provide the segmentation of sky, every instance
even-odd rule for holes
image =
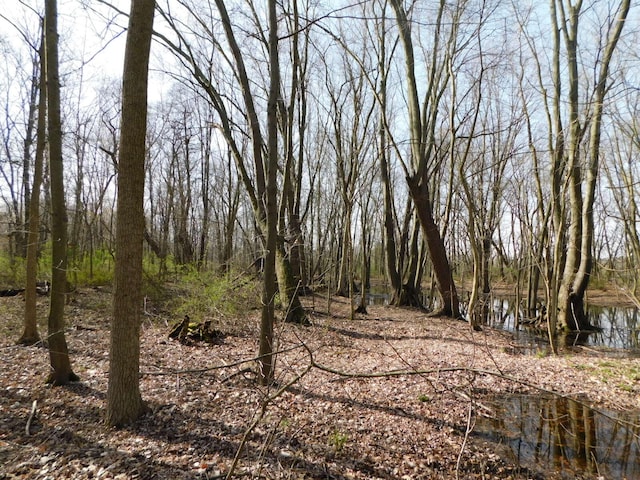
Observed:
[[[80,67],[83,82],[87,87],[83,94],[89,98],[93,96],[91,90],[98,90],[106,78],[120,81],[123,69],[127,19],[122,15],[117,15],[98,0],[58,0],[58,28],[60,35],[61,74],[72,72],[79,73]],[[31,38],[37,36],[38,17],[32,7],[42,12],[43,4],[42,0],[10,0],[3,3],[3,7],[0,13],[0,38],[8,42],[15,48],[25,48],[25,43],[19,30],[28,31]],[[159,74],[154,72],[161,60],[160,49],[157,44],[152,50],[152,60],[149,92],[151,101],[161,99],[165,83]],[[129,12],[130,0],[110,0],[119,10]],[[82,4],[89,4],[89,8]]]

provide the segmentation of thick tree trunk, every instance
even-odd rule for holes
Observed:
[[[48,321],[48,340],[51,369],[47,382],[56,385],[61,385],[78,380],[71,367],[65,335],[64,308],[67,289],[67,215],[65,202],[60,101],[60,83],[58,65],[57,0],[45,0],[45,31],[47,82],[49,153],[50,170],[52,253],[52,274],[50,307]]]
[[[143,200],[145,176],[148,69],[155,4],[155,0],[132,0],[125,54],[125,60],[123,76],[123,97],[118,178],[115,283],[111,327],[109,380],[107,392],[106,423],[112,426],[122,426],[132,423],[144,413],[146,408],[141,396],[139,385],[140,323],[142,296],[142,262],[145,225]]]
[[[298,212],[290,214],[289,226],[292,238],[289,254],[289,262],[291,266],[292,274],[296,287],[295,295],[299,294],[304,295],[310,291],[308,277],[305,264],[305,255],[304,236],[302,230]]]
[[[442,306],[433,314],[455,317],[460,317],[459,300],[449,263],[444,243],[439,230],[433,218],[432,209],[428,188],[425,181],[420,181],[414,177],[407,179],[411,196],[414,202],[429,252],[438,291],[441,298]]]

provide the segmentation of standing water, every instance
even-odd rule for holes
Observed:
[[[503,458],[534,471],[553,472],[567,479],[582,475],[599,478],[624,479],[640,479],[640,414],[631,415],[602,410],[596,411],[578,402],[562,397],[546,397],[527,395],[511,395],[492,401],[488,404],[494,414],[491,418],[478,416],[474,430],[475,435],[501,446]]]
[[[502,457],[533,472],[558,475],[567,479],[583,478],[640,479],[640,412],[634,414],[592,409],[586,405],[571,399],[555,396],[507,395],[493,399],[488,405],[494,411],[491,417],[477,416],[473,434],[492,443],[491,448],[498,448]],[[589,322],[600,330],[595,332],[579,332],[561,338],[565,346],[578,345],[620,350],[628,354],[640,354],[640,312],[637,308],[588,306]],[[549,345],[546,331],[532,327],[532,319],[526,319],[514,299],[493,297],[484,316],[484,324],[510,332],[526,351],[533,353]],[[389,304],[389,296],[385,294],[369,294],[367,300],[369,305]]]
[[[563,337],[564,346],[576,345],[626,350],[633,353],[640,353],[640,312],[637,308],[627,307],[611,307],[589,306],[587,312],[591,325],[598,328],[598,331],[582,332],[574,332]],[[530,324],[532,319],[526,319],[520,311],[516,312],[517,304],[511,299],[494,297],[486,323],[490,326],[512,332],[517,340],[524,343],[537,343],[546,344],[548,340],[546,331],[532,328]]]
[[[569,346],[576,345],[626,350],[630,353],[640,354],[640,310],[632,307],[611,307],[589,306],[587,310],[590,322],[593,326],[598,327],[599,331],[587,332],[575,332],[562,338],[564,345]],[[534,353],[541,348],[546,348],[548,341],[546,330],[533,328],[532,322],[536,319],[527,318],[512,297],[492,297],[483,323],[494,328],[501,329],[512,333],[515,339]],[[388,305],[390,300],[389,293],[367,293],[367,305]],[[466,305],[462,303],[461,307],[464,313]]]

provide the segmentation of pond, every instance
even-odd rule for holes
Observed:
[[[632,354],[640,354],[640,309],[627,307],[612,307],[588,306],[588,313],[591,324],[598,327],[601,331],[591,332],[579,332],[563,336],[560,343],[565,346],[577,345],[622,350]],[[511,332],[516,340],[523,348],[525,352],[534,353],[539,350],[548,348],[548,338],[546,332],[533,328],[524,321],[525,316],[521,310],[516,310],[517,305],[513,297],[492,297],[484,323],[489,326]],[[388,305],[391,296],[387,293],[367,293],[367,305]],[[462,303],[461,308],[464,312],[466,304]]]
[[[579,475],[587,475],[602,478],[640,478],[640,415],[593,409],[584,404],[562,397],[523,395],[510,395],[492,400],[485,404],[494,412],[491,417],[478,415],[473,432],[475,438],[490,442],[502,457],[511,462],[536,472],[553,472],[572,479]]]
[[[589,332],[576,332],[563,336],[561,344],[568,346],[576,345],[596,347],[604,347],[610,349],[622,349],[635,353],[640,353],[640,312],[637,308],[621,307],[588,306],[587,313],[591,324],[599,329],[599,331]],[[516,320],[516,306],[513,299],[505,298],[494,298],[491,303],[492,307],[487,317],[487,324],[492,327],[502,329],[513,333],[516,340],[527,345],[540,347],[549,344],[546,332],[535,329],[523,322],[524,315],[520,310]]]

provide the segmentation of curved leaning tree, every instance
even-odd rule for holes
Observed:
[[[436,123],[442,93],[449,83],[448,75],[443,67],[447,62],[448,49],[455,40],[455,32],[452,30],[448,45],[443,46],[445,57],[438,59],[441,37],[445,36],[442,19],[445,8],[444,2],[440,3],[434,29],[434,43],[432,53],[431,64],[428,68],[428,77],[429,81],[422,108],[418,96],[414,50],[411,32],[411,24],[401,0],[391,0],[390,2],[395,12],[401,41],[404,49],[405,61],[405,78],[407,91],[411,152],[411,165],[406,168],[406,178],[408,186],[427,245],[437,287],[441,300],[441,307],[434,314],[455,317],[460,317],[459,299],[443,238],[434,218],[428,165],[429,155],[433,154]]]

